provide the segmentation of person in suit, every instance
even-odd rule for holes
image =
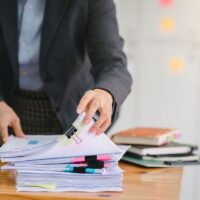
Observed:
[[[126,57],[122,50],[123,46],[123,41],[119,35],[116,14],[116,9],[113,0],[20,0],[16,1],[0,0],[0,115],[0,133],[1,139],[5,142],[8,137],[10,127],[16,136],[22,137],[26,134],[51,134],[60,133],[70,125],[74,121],[78,114],[85,112],[84,124],[88,124],[91,120],[95,112],[99,111],[99,117],[91,129],[92,133],[100,134],[108,128],[118,116],[120,106],[127,96],[131,89],[132,79],[127,69],[126,62]]]

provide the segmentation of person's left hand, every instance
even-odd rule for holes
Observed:
[[[78,106],[77,107],[77,113],[80,114],[84,112],[86,113],[86,115],[83,121],[84,124],[89,124],[92,119],[92,118],[97,110],[99,111],[100,115],[98,119],[95,124],[91,127],[90,132],[98,135],[102,133],[109,127],[111,123],[112,111],[112,107],[113,99],[111,94],[105,90],[101,89],[93,89],[95,90],[91,90],[87,91],[81,99]]]

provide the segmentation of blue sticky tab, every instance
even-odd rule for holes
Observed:
[[[86,168],[85,172],[88,173],[95,173],[95,169],[90,168]]]
[[[38,143],[38,140],[30,140],[28,143],[28,144],[33,145],[34,145]]]
[[[66,166],[64,170],[64,172],[73,172],[74,168],[72,167],[68,167]]]

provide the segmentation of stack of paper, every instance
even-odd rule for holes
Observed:
[[[194,165],[198,165],[200,164],[199,155],[195,152],[198,150],[198,146],[189,144],[184,144],[180,143],[170,142],[171,143],[160,146],[135,145],[133,145],[123,157],[122,160],[147,167],[168,167],[175,166]]]
[[[118,166],[118,162],[128,148],[127,146],[119,148],[104,134],[99,136],[89,133],[89,130],[95,121],[93,121],[87,126],[82,125],[83,114],[77,118],[73,125],[76,129],[72,136],[68,136],[64,135],[60,136],[28,136],[25,138],[18,138],[11,136],[8,141],[0,149],[0,157],[2,162],[8,162],[1,168],[5,170],[12,169],[16,170],[16,186],[18,191],[49,191],[53,192],[70,191],[86,191],[90,192],[105,191],[122,191],[122,187],[123,171]]]
[[[132,145],[128,150],[128,152],[123,156],[122,160],[138,165],[149,167],[169,167],[173,166],[194,165],[200,165],[200,158],[197,152],[199,147],[197,145],[178,143],[173,141],[177,140],[180,136],[180,132],[176,129],[169,128],[137,127],[138,128],[133,128],[123,131],[116,134],[112,137],[113,141],[119,144],[128,144]]]

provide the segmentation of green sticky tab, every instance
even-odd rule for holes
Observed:
[[[34,183],[24,183],[24,186],[33,187],[38,187],[43,188],[50,189],[54,190],[52,189],[56,189],[56,184],[54,183],[46,183],[42,184]]]

